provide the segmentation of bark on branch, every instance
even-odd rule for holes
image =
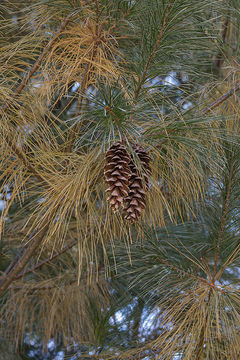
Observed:
[[[218,106],[220,105],[226,100],[238,91],[240,90],[240,83],[238,83],[226,93],[220,97],[215,101],[211,104],[202,110],[202,113],[206,114],[210,112],[210,111],[214,109]]]
[[[30,235],[29,242],[30,242],[26,250],[19,255],[10,265],[4,274],[0,282],[0,296],[6,291],[9,286],[15,279],[18,274],[22,271],[25,266],[29,261],[34,253],[41,243],[48,229],[49,221],[48,220],[42,227],[40,231],[35,231],[34,234]]]
[[[41,267],[47,263],[51,261],[64,253],[70,249],[77,244],[77,240],[75,240],[63,248],[63,249],[44,260],[40,262],[34,266],[28,269],[27,269],[23,272],[17,275],[15,279],[18,279],[23,277],[27,274],[33,272]]]

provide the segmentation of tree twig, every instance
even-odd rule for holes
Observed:
[[[41,182],[45,182],[45,180],[41,175],[29,162],[24,152],[13,143],[9,138],[10,137],[6,137],[5,140],[9,147],[13,152],[23,163],[28,170]]]
[[[229,177],[226,191],[226,195],[224,203],[223,213],[222,214],[220,230],[217,242],[216,254],[215,255],[214,262],[214,266],[212,279],[212,283],[214,284],[216,279],[217,267],[218,262],[220,254],[220,247],[223,237],[225,227],[226,223],[226,219],[229,206],[230,195],[231,191],[233,174],[233,153],[232,153],[230,161],[230,166]]]
[[[204,344],[206,337],[206,333],[208,320],[209,316],[209,312],[207,312],[205,316],[203,324],[199,335],[199,339],[198,343],[196,347],[196,360],[202,360],[204,359],[203,355],[204,351]],[[207,306],[209,302],[211,297],[212,292],[210,289],[206,300]]]
[[[99,41],[100,34],[99,33],[99,5],[98,0],[95,0],[96,21],[95,32],[95,36],[93,48],[90,61],[88,62],[86,67],[81,85],[79,91],[79,98],[78,100],[74,117],[77,117],[81,112],[82,107],[83,103],[83,97],[87,87],[89,78],[89,74],[93,65],[92,66],[93,62],[95,56]],[[72,127],[70,131],[68,143],[66,149],[67,152],[71,152],[74,140],[77,134],[77,130],[79,125],[77,121],[73,127]]]
[[[228,29],[229,22],[229,18],[227,18],[224,22],[222,28],[222,40],[223,46],[226,42],[226,37]],[[219,52],[216,57],[215,63],[217,68],[220,70],[224,62],[223,52],[219,50]]]
[[[98,38],[99,35],[99,4],[98,0],[95,0],[96,17],[96,34]]]
[[[80,88],[79,95],[79,96],[74,117],[76,117],[80,114],[82,106],[83,99],[83,95],[84,91],[86,88],[89,76],[90,66],[91,68],[90,61],[87,65],[87,66],[84,73],[84,77]],[[70,131],[68,143],[66,148],[66,152],[71,152],[71,151],[76,133],[77,135],[78,122],[76,122],[73,126]]]
[[[28,288],[25,287],[25,291],[29,293],[33,293],[36,291],[40,291],[56,289],[56,288],[58,289],[63,288],[67,286],[72,285],[76,283],[76,286],[79,286],[79,283],[77,279],[78,278],[70,280],[67,283],[65,282],[60,283],[56,284],[57,283],[42,286],[36,285],[33,286]],[[103,270],[104,265],[101,262],[98,266],[98,267],[96,270],[96,274]],[[24,287],[22,286],[15,286],[10,289],[19,290],[20,290]],[[41,266],[44,264],[38,264]],[[29,272],[32,270],[31,268]],[[57,256],[60,255],[59,253]],[[23,275],[25,275],[24,273]],[[44,262],[45,264],[45,261]]]
[[[38,263],[34,266],[28,269],[27,269],[23,272],[22,272],[15,277],[15,279],[18,279],[23,277],[27,274],[33,272],[41,267],[45,264],[51,261],[67,251],[77,244],[77,240],[75,240],[73,241],[58,252],[50,256],[46,259]]]
[[[216,107],[220,105],[226,100],[238,91],[240,90],[240,83],[238,83],[226,93],[220,97],[215,101],[211,104],[203,109],[202,112],[203,114],[207,114],[208,113],[212,110],[216,108]]]
[[[186,276],[189,277],[196,279],[208,285],[212,286],[213,285],[209,283],[207,279],[200,277],[196,275],[194,275],[190,273],[186,272],[183,270],[169,263],[165,260],[161,258],[157,258],[160,263],[165,264],[165,265],[173,270]]]
[[[70,280],[66,283],[67,282],[64,282],[60,284],[46,285],[43,286],[35,285],[31,287],[27,288],[24,286],[24,290],[29,294],[34,294],[34,292],[39,291],[43,291],[48,290],[59,289],[57,290],[63,289],[68,286],[75,284],[76,284],[77,287],[78,285],[77,279],[73,279],[75,280]],[[23,286],[12,286],[11,289],[16,291],[21,290],[23,289]]]
[[[164,31],[166,27],[167,19],[169,15],[170,6],[170,2],[167,8],[163,21],[162,26],[157,37],[157,39],[154,45],[153,49],[149,58],[146,65],[144,70],[140,81],[135,94],[135,99],[137,99],[139,95],[141,88],[145,81],[146,80],[147,72],[154,58],[158,47],[163,35]]]
[[[15,279],[17,275],[21,272],[24,267],[29,261],[32,256],[42,241],[48,229],[49,221],[48,222],[46,221],[44,225],[42,227],[40,231],[35,231],[34,234],[30,235],[29,239],[30,243],[28,247],[25,252],[19,256],[17,256],[17,257],[8,268],[6,272],[4,273],[0,282],[0,295],[2,295],[9,286]]]

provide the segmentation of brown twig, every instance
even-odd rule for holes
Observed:
[[[83,98],[83,94],[87,84],[89,76],[90,66],[90,62],[89,62],[84,73],[84,77],[80,88],[78,101],[77,104],[76,110],[74,116],[75,117],[76,117],[80,114],[82,106]],[[73,126],[70,131],[68,143],[66,148],[66,152],[71,152],[75,136],[77,134],[78,122],[76,122]]]
[[[213,110],[220,105],[230,97],[236,93],[236,92],[240,90],[240,83],[238,83],[233,87],[226,93],[220,97],[211,104],[203,109],[202,112],[204,114],[206,114]],[[173,130],[168,130],[168,133],[172,132],[174,136],[174,130],[172,129]],[[162,141],[165,143],[166,141],[167,140]],[[160,147],[163,145],[161,144],[162,145],[158,147]]]
[[[166,24],[169,13],[170,7],[170,2],[167,8],[163,21],[162,26],[158,35],[157,39],[155,43],[151,54],[146,65],[144,70],[140,81],[135,94],[135,99],[137,99],[139,95],[141,88],[146,80],[147,72],[153,60],[160,42],[162,38],[164,31],[166,27]]]
[[[167,6],[166,12],[164,17],[162,26],[158,35],[157,39],[155,43],[151,54],[146,65],[144,70],[140,81],[135,94],[135,99],[136,101],[138,97],[141,89],[146,79],[147,73],[148,70],[154,57],[158,47],[163,35],[163,33],[165,29],[168,16],[169,14],[170,4],[169,2],[168,8]],[[129,121],[131,122],[133,118],[133,113],[131,116],[130,114]]]
[[[15,144],[8,138],[6,136],[5,140],[9,147],[13,152],[23,163],[28,170],[41,182],[45,182],[45,180],[37,170],[31,165],[27,159],[27,158],[20,148],[17,148]]]
[[[50,256],[46,259],[40,262],[34,266],[28,269],[27,269],[23,272],[17,275],[15,279],[18,279],[23,277],[27,274],[33,272],[41,267],[47,263],[51,261],[64,253],[70,249],[77,244],[77,239],[66,246],[61,250],[53,255]]]
[[[190,277],[198,280],[208,285],[212,286],[213,285],[209,283],[207,279],[192,274],[184,271],[185,270],[180,269],[177,267],[169,263],[165,260],[161,258],[158,258],[158,261],[163,264],[175,271],[184,275],[188,277]]]
[[[224,62],[224,58],[222,50],[221,52],[220,50],[216,57],[215,63],[217,68],[220,70]],[[224,22],[222,28],[222,43],[225,44],[226,40],[227,30],[228,32],[229,19],[227,18]]]
[[[240,83],[238,83],[226,93],[220,97],[215,101],[211,104],[202,110],[202,113],[205,114],[209,113],[210,111],[214,109],[218,106],[220,105],[226,100],[238,91],[240,90]]]
[[[203,359],[204,345],[205,340],[206,336],[207,325],[209,316],[209,312],[207,312],[205,318],[199,335],[199,339],[198,343],[196,347],[196,360],[201,360]],[[206,299],[206,303],[208,304],[210,300],[212,292],[211,290],[210,290]]]
[[[68,283],[62,282],[63,283],[45,285],[43,286],[35,285],[28,289],[25,287],[26,292],[32,293],[35,291],[49,290],[58,288],[59,289],[76,283],[77,286],[79,286],[79,283],[77,279],[73,279],[66,282]],[[98,277],[98,273],[103,270],[104,266],[101,262],[97,267],[96,272],[96,273]],[[22,286],[15,286],[10,289],[19,290],[20,290],[24,287]],[[40,267],[41,266],[44,265],[39,263]],[[29,270],[29,271],[30,272],[32,269]],[[60,255],[59,253],[57,256]],[[23,277],[25,274],[24,272]],[[73,247],[75,245],[74,243]],[[45,264],[45,261],[44,262]]]
[[[96,17],[96,35],[98,38],[99,34],[99,4],[98,0],[95,0]]]
[[[1,281],[0,282],[0,295],[2,295],[9,286],[15,279],[17,275],[21,272],[24,267],[29,261],[32,256],[42,241],[48,229],[49,221],[42,226],[42,227],[40,231],[35,231],[34,234],[30,235],[29,239],[30,243],[25,252],[19,256],[15,259],[14,260],[2,277]]]
[[[96,20],[95,33],[93,50],[92,51],[91,58],[86,67],[81,85],[79,91],[79,98],[78,100],[74,117],[77,117],[81,112],[83,101],[84,93],[86,90],[89,79],[89,74],[91,70],[93,62],[99,42],[100,33],[99,28],[99,5],[98,0],[95,0]],[[75,136],[77,135],[78,123],[77,121],[74,126],[71,129],[69,137],[68,144],[66,148],[66,152],[71,152]]]
[[[223,237],[223,235],[225,227],[227,214],[229,206],[230,195],[231,191],[233,174],[233,153],[230,160],[230,168],[227,189],[224,206],[221,221],[221,225],[219,234],[217,242],[216,254],[215,255],[214,262],[214,266],[212,279],[212,283],[214,284],[216,279],[217,267],[218,262],[220,254],[220,247]]]
[[[76,284],[76,286],[78,286],[78,282],[77,279],[73,279],[75,280],[69,280],[68,282],[64,282],[60,284],[47,285],[41,286],[35,285],[31,287],[27,288],[24,286],[15,286],[11,287],[12,290],[16,290],[16,291],[24,289],[28,294],[32,294],[37,291],[41,291],[57,289],[59,290],[71,285]]]
[[[112,117],[113,119],[116,123],[119,129],[120,129],[120,125],[118,116],[116,115],[108,105],[105,106],[106,113],[109,113]]]

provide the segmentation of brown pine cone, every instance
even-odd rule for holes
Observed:
[[[147,190],[148,188],[148,184],[149,182],[148,177],[151,173],[151,169],[150,164],[151,158],[148,154],[146,150],[141,146],[137,144],[133,146],[133,148],[136,154],[140,160],[141,164],[143,168],[144,172],[142,175],[144,178],[145,186]]]
[[[113,210],[115,212],[119,211],[119,208],[124,206],[124,197],[128,196],[129,190],[129,180],[131,173],[129,165],[130,161],[130,158],[124,145],[120,142],[115,142],[109,149],[106,154],[106,161],[104,169],[105,181],[109,186],[107,190],[106,190],[109,194],[107,200],[110,206]]]
[[[148,188],[148,175],[152,172],[149,164],[151,159],[145,150],[140,145],[135,145],[133,148],[141,163],[143,168],[147,172],[145,173],[139,172],[135,163],[134,164],[133,156],[131,157],[131,161],[129,165],[131,170],[131,176],[129,180],[129,193],[125,200],[125,205],[124,209],[127,214],[124,218],[132,223],[137,222],[142,213],[143,209],[145,209],[146,203],[145,195]]]

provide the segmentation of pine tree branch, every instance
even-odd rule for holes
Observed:
[[[235,249],[233,253],[232,253],[221,267],[219,271],[217,273],[215,277],[216,280],[218,280],[228,266],[238,257],[239,257],[240,247],[240,243]]]
[[[204,345],[206,334],[207,324],[209,316],[209,312],[207,312],[205,317],[204,320],[200,333],[199,337],[199,341],[196,348],[196,360],[204,360]],[[212,291],[210,290],[207,297],[206,302],[208,307],[209,302],[211,297]]]
[[[0,296],[6,291],[9,286],[15,279],[17,275],[21,272],[24,267],[29,261],[34,253],[41,243],[48,229],[49,223],[50,222],[46,222],[42,227],[40,231],[35,231],[34,234],[30,235],[30,237],[28,241],[30,243],[25,252],[21,252],[8,268],[5,273],[4,273],[0,282]]]
[[[17,275],[15,279],[18,279],[23,277],[27,274],[33,272],[41,267],[47,263],[51,261],[64,253],[70,249],[77,244],[78,241],[76,240],[66,246],[61,250],[53,255],[50,256],[46,259],[40,262],[34,266],[28,269],[27,269],[23,272]]]
[[[21,149],[16,147],[16,145],[11,141],[9,137],[6,137],[5,140],[9,147],[12,151],[22,162],[25,166],[32,174],[34,176],[41,182],[45,182],[45,180],[41,175],[29,162],[27,158]]]
[[[75,280],[71,280],[66,283],[56,284],[52,285],[48,285],[40,286],[36,285],[28,288],[24,287],[27,294],[32,294],[36,291],[41,291],[57,289],[64,288],[70,285],[76,284],[78,287],[78,284],[77,279],[73,279]],[[23,286],[14,286],[10,288],[16,290],[22,290],[23,288]]]
[[[149,68],[154,58],[159,45],[163,35],[166,25],[169,14],[170,7],[170,3],[169,2],[163,21],[162,26],[157,37],[157,39],[155,43],[152,51],[146,65],[144,70],[140,81],[135,94],[135,99],[137,99],[139,95],[141,89],[146,79]]]
[[[38,70],[45,56],[48,52],[54,43],[58,38],[61,34],[63,30],[64,30],[73,14],[69,14],[63,21],[58,30],[51,40],[48,43],[45,47],[42,52],[29,71],[24,77],[19,85],[14,92],[11,98],[11,100],[6,103],[3,107],[2,112],[6,111],[11,104],[14,99],[20,94],[36,71]]]
[[[229,18],[227,18],[224,22],[222,28],[222,40],[223,46],[226,42],[226,37],[228,29],[229,22]],[[217,68],[220,70],[224,62],[224,55],[222,51],[219,51],[219,52],[216,57],[215,63]]]
[[[105,108],[106,113],[109,113],[112,117],[114,121],[117,125],[119,129],[121,128],[120,125],[118,116],[116,115],[108,105],[106,105]]]
[[[169,263],[165,260],[161,258],[157,258],[160,262],[164,264],[168,267],[175,271],[177,271],[177,272],[182,274],[188,277],[190,277],[194,279],[196,279],[207,284],[211,286],[213,286],[213,285],[209,283],[207,279],[200,277],[196,275],[194,275],[190,273],[186,272],[183,270]]]
[[[100,35],[99,30],[99,5],[98,0],[95,0],[96,23],[95,28],[95,33],[94,44],[91,56],[91,58],[86,67],[83,78],[80,88],[79,93],[79,97],[74,117],[77,117],[81,112],[83,101],[84,94],[87,88],[88,83],[89,79],[89,74],[91,70],[93,62],[99,42]],[[72,128],[70,132],[68,143],[66,149],[67,152],[71,152],[74,140],[78,133],[78,121]]]
[[[73,279],[73,280],[68,281],[68,283],[62,282],[64,283],[58,284],[48,285],[40,286],[36,285],[28,289],[27,288],[25,289],[28,293],[32,293],[35,291],[49,290],[56,289],[56,288],[59,289],[73,284],[76,283],[78,287],[79,284],[77,279]],[[101,262],[96,270],[97,277],[100,271],[103,270],[104,265]],[[18,290],[20,290],[24,287],[20,286],[14,286],[13,289]],[[40,263],[39,263],[40,266],[45,265]],[[33,269],[29,269],[29,271],[27,272],[29,272]],[[68,249],[64,250],[67,251]],[[24,272],[23,277],[25,274]],[[74,243],[73,247],[75,245]],[[17,278],[18,277],[14,278],[17,279]],[[59,255],[61,255],[60,253]],[[45,264],[45,261],[44,262]]]
[[[224,203],[223,211],[222,215],[221,222],[220,230],[217,242],[216,252],[214,260],[214,266],[212,279],[212,283],[214,284],[216,279],[217,267],[218,262],[220,255],[220,248],[223,237],[224,232],[226,223],[226,219],[229,206],[231,190],[232,186],[233,174],[233,160],[234,154],[232,153],[230,161],[230,166],[228,182],[226,191],[226,195]]]
[[[39,68],[45,56],[52,46],[53,44],[58,38],[67,25],[71,18],[73,14],[69,14],[64,20],[61,25],[59,29],[53,37],[48,43],[45,47],[42,52],[29,71],[24,77],[19,85],[14,92],[11,98],[2,108],[2,113],[4,113],[10,106],[15,98],[21,93],[28,83],[31,78],[34,74]],[[24,164],[41,182],[45,182],[44,178],[40,174],[28,161],[25,153],[21,149],[17,148],[10,138],[6,136],[5,140],[9,147],[13,152]]]
[[[226,100],[238,91],[240,90],[240,83],[238,83],[226,93],[220,97],[215,101],[211,104],[202,110],[202,113],[205,114],[209,113],[210,111],[214,109],[220,105]]]
[[[95,0],[96,17],[96,35],[99,36],[99,4],[98,0]]]
[[[140,327],[141,323],[142,315],[144,308],[145,303],[144,302],[143,300],[139,298],[137,307],[135,311],[135,315],[132,329],[132,340],[138,343],[140,331]]]
[[[203,109],[201,113],[206,114],[213,110],[220,105],[230,97],[240,90],[240,83],[235,83],[237,84],[233,87],[226,93],[220,97],[211,104]],[[167,139],[163,139],[165,140],[160,144],[162,145],[157,145],[157,147],[161,148],[163,143],[167,142]],[[175,130],[173,129],[169,130],[168,129],[168,133],[172,133],[174,136]],[[131,119],[133,116],[132,114]]]
[[[36,250],[41,243],[48,229],[49,225],[49,221],[38,231],[36,230],[34,234],[30,236],[29,242],[30,243],[26,250],[23,249],[16,257],[12,262],[5,272],[0,282],[0,295],[2,295],[9,286],[15,279],[18,274],[19,274],[29,261]],[[2,111],[4,112],[8,109],[12,102],[23,90],[31,78],[34,74],[39,68],[45,56],[50,49],[53,44],[57,39],[65,28],[70,20],[73,14],[69,14],[64,20],[61,25],[59,29],[52,39],[48,43],[43,50],[43,51],[30,70],[23,79],[22,81],[15,91],[10,101],[9,101],[3,106]],[[41,182],[45,182],[45,180],[38,172],[28,161],[24,153],[14,145],[10,139],[6,137],[6,142],[10,148],[24,164]]]
[[[89,73],[91,65],[89,61],[85,70],[83,80],[80,88],[78,101],[74,117],[76,117],[80,114],[82,106],[84,91],[86,90],[86,86],[88,82],[89,77]],[[71,127],[68,143],[66,148],[66,152],[71,152],[74,140],[74,139],[77,135],[78,121],[77,124],[76,122],[72,128]],[[93,60],[93,57],[90,59]]]

